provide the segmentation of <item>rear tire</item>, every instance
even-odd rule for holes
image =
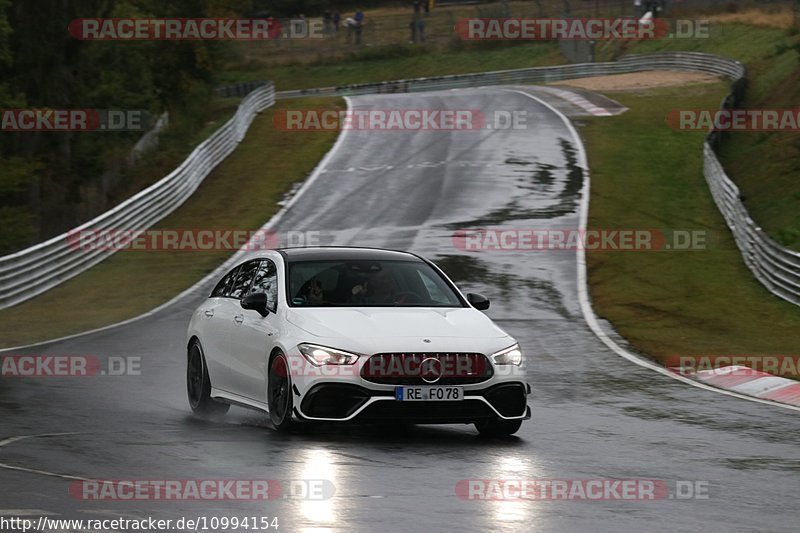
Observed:
[[[190,405],[194,413],[203,416],[222,416],[230,410],[230,405],[213,400],[210,395],[211,391],[211,385],[208,370],[202,349],[198,341],[194,341],[189,348],[187,363],[187,392]]]
[[[283,432],[287,432],[292,425],[293,400],[288,361],[285,355],[279,352],[270,358],[268,377],[267,394],[270,419],[276,431]]]
[[[520,429],[523,420],[505,420],[496,418],[474,423],[475,427],[482,436],[491,437],[501,437],[513,435],[515,433]]]

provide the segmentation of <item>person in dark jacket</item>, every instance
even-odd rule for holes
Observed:
[[[357,9],[353,18],[355,22],[354,30],[355,34],[355,44],[358,45],[361,43],[361,37],[363,26],[365,22],[365,15],[361,9]]]

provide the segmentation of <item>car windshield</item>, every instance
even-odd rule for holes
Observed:
[[[328,260],[328,261],[289,262],[288,283],[289,304],[293,306],[304,307],[323,307],[327,306],[350,307],[384,306],[401,307],[464,307],[461,299],[440,274],[426,263],[418,261],[366,261]]]

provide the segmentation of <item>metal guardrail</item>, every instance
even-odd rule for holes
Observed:
[[[270,82],[262,80],[256,80],[254,81],[244,82],[216,87],[214,91],[215,96],[222,97],[236,97],[243,98],[258,88],[269,85]]]
[[[483,86],[550,82],[574,78],[609,75],[654,70],[686,70],[725,76],[732,80],[732,92],[723,102],[723,106],[732,106],[740,100],[746,83],[746,69],[740,62],[709,54],[689,52],[664,53],[626,56],[615,62],[591,63],[390,81],[275,93],[272,85],[258,89],[245,98],[234,118],[198,147],[181,166],[159,182],[110,211],[74,230],[121,228],[145,229],[168,214],[185,201],[214,167],[231,152],[244,135],[255,114],[273,103],[276,98],[292,98],[308,96],[340,96],[366,94],[407,93]],[[704,145],[704,172],[715,201],[732,232],[748,267],[771,292],[800,306],[800,254],[782,247],[769,238],[750,218],[740,198],[738,187],[727,177],[713,149],[719,135],[711,133]],[[0,257],[0,309],[29,299],[90,268],[114,252],[103,250],[87,252],[69,247],[68,233],[12,255]]]
[[[796,305],[800,305],[800,253],[784,248],[768,236],[750,217],[742,201],[738,187],[726,174],[713,150],[711,142],[706,142],[704,148],[704,173],[715,201],[734,237],[745,263],[764,286],[776,295]]]
[[[12,306],[39,295],[96,265],[114,253],[112,247],[97,246],[92,249],[81,249],[73,239],[77,235],[104,230],[135,230],[135,235],[147,229],[171,213],[187,199],[218,164],[230,154],[244,137],[256,114],[275,103],[274,85],[270,83],[254,90],[242,101],[233,117],[207,139],[195,148],[183,163],[166,177],[101,215],[68,232],[26,249],[0,258],[0,309]]]
[[[731,92],[723,101],[722,108],[735,106],[743,96],[746,84],[746,69],[740,62],[709,54],[688,52],[666,53],[626,56],[615,62],[586,63],[563,66],[541,67],[484,73],[434,77],[281,92],[277,93],[277,99],[321,95],[325,96],[415,92],[505,84],[542,83],[581,77],[590,77],[653,70],[686,70],[724,76],[732,80]],[[716,204],[733,234],[745,262],[760,282],[776,295],[796,305],[800,305],[800,254],[781,246],[768,236],[750,217],[740,197],[739,189],[726,174],[713,149],[719,141],[719,133],[710,133],[704,144],[704,174]]]
[[[405,93],[495,85],[541,83],[584,77],[590,77],[653,70],[687,70],[705,72],[734,78],[740,75],[744,68],[739,62],[708,54],[698,53],[665,53],[626,56],[615,62],[581,63],[568,65],[541,67],[479,73],[420,78],[347,85],[334,87],[280,91],[275,96],[279,99],[312,96],[345,96],[367,94]]]
[[[751,218],[742,200],[738,186],[728,177],[714,150],[721,138],[721,132],[710,132],[704,144],[704,174],[715,202],[733,235],[745,263],[759,281],[773,294],[795,305],[800,305],[800,253],[781,246],[766,234]],[[732,80],[731,92],[721,103],[721,109],[733,108],[743,99],[747,80],[745,67],[738,63],[724,73]]]
[[[715,202],[723,216],[734,237],[745,263],[764,286],[774,294],[796,305],[800,305],[800,254],[782,246],[769,237],[752,219],[742,201],[739,188],[726,174],[714,150],[721,137],[721,132],[712,132],[707,137],[704,147],[704,174]],[[732,108],[740,102],[744,95],[746,83],[746,74],[743,69],[730,77],[733,81],[731,93],[722,101],[721,108]]]

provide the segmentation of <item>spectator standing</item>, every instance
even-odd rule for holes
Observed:
[[[326,35],[330,35],[332,32],[332,15],[330,9],[326,9],[323,14],[323,33]]]
[[[415,44],[418,40],[418,33],[419,27],[418,22],[420,19],[421,7],[419,1],[414,1],[412,4],[413,11],[411,20],[409,24],[411,32],[411,39],[410,43]]]
[[[334,31],[334,33],[338,34],[341,16],[338,10],[339,9],[334,9],[333,13],[332,14],[332,20]]]
[[[267,16],[266,21],[267,19],[268,36],[275,44],[276,48],[280,48],[281,44],[281,24],[278,20],[271,16]]]
[[[420,43],[425,43],[425,21],[423,17],[418,17],[416,22],[417,26],[417,35]]]
[[[361,42],[361,37],[363,26],[365,22],[365,15],[361,9],[357,9],[353,18],[355,24],[354,28],[355,36],[355,44],[360,46]]]
[[[660,0],[654,0],[652,8],[652,14],[653,18],[656,18],[660,16],[662,10],[662,6]]]

